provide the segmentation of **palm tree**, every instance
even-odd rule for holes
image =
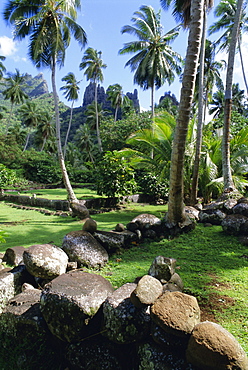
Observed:
[[[216,32],[221,32],[219,31],[225,30],[224,32],[215,43],[215,44],[219,46],[219,51],[229,51],[229,46],[231,38],[231,35],[234,24],[235,15],[237,8],[237,0],[221,0],[215,8],[214,15],[221,18],[209,27],[209,34],[211,35]],[[247,24],[248,18],[245,13],[245,9],[241,9],[239,29],[238,37],[237,41],[238,45],[238,49],[240,58],[243,77],[246,89],[248,95],[248,86],[245,74],[244,68],[243,57],[241,47],[242,31],[247,32],[248,28]]]
[[[42,115],[43,114],[35,101],[28,100],[27,102],[20,107],[19,112],[23,123],[28,129],[28,133],[25,145],[23,150],[24,152],[27,148],[31,132],[32,129],[37,127],[39,122],[40,122]]]
[[[55,109],[56,129],[56,136],[59,161],[62,173],[64,184],[67,190],[69,202],[78,202],[69,180],[64,160],[61,143],[60,128],[60,119],[58,101],[55,78],[56,74],[56,66],[62,67],[64,63],[66,49],[70,45],[71,33],[81,46],[84,47],[87,41],[85,32],[81,26],[76,23],[77,11],[80,7],[80,0],[75,0],[71,1],[65,0],[58,1],[50,0],[44,0],[27,2],[26,0],[14,1],[16,0],[9,0],[4,11],[4,18],[7,22],[14,26],[14,31],[15,39],[21,39],[30,36],[29,51],[29,56],[37,68],[47,67],[51,69],[51,79]]]
[[[4,56],[0,56],[0,80],[2,79],[3,75],[3,74],[6,70],[5,66],[3,65],[2,61],[3,61],[7,58]]]
[[[129,59],[125,66],[130,66],[132,72],[135,72],[134,77],[134,82],[140,86],[145,90],[151,88],[151,103],[152,119],[154,116],[154,92],[155,86],[158,90],[166,81],[170,84],[174,81],[175,74],[179,75],[181,71],[180,64],[182,60],[180,55],[171,48],[170,43],[175,40],[179,33],[179,26],[164,34],[160,19],[160,12],[156,13],[151,6],[141,6],[139,11],[135,12],[131,20],[134,24],[131,26],[127,25],[122,28],[121,33],[128,33],[137,37],[139,41],[134,41],[125,43],[123,48],[119,52],[120,54],[135,53],[133,57]]]
[[[115,85],[110,85],[107,90],[107,99],[110,100],[112,107],[115,109],[114,118],[115,123],[117,120],[117,116],[119,108],[123,107],[127,107],[131,105],[132,101],[123,93],[122,86],[118,84],[113,84]]]
[[[40,151],[43,151],[47,142],[48,139],[55,136],[56,132],[53,120],[53,118],[49,112],[48,111],[44,111],[41,118],[40,122],[37,127],[36,138],[35,137],[36,145],[40,146]]]
[[[82,61],[79,66],[80,70],[85,70],[84,74],[86,75],[87,80],[89,80],[93,82],[95,86],[95,98],[96,124],[97,139],[98,141],[99,151],[102,152],[102,146],[100,134],[98,115],[97,110],[98,112],[97,103],[98,103],[97,98],[97,83],[99,82],[103,82],[103,76],[102,69],[106,69],[107,65],[103,63],[103,61],[101,57],[102,56],[102,52],[94,49],[90,47],[86,50],[82,59]]]
[[[78,100],[79,96],[78,93],[80,89],[79,85],[78,85],[80,81],[77,81],[74,74],[75,73],[69,72],[66,76],[61,79],[66,82],[66,85],[60,88],[60,90],[64,90],[64,95],[67,100],[72,102],[70,112],[70,117],[67,131],[64,146],[64,159],[66,155],[66,148],[69,134],[71,126],[72,120],[74,102]]]
[[[96,149],[93,137],[92,138],[92,133],[91,128],[89,124],[83,124],[85,125],[80,125],[79,129],[77,129],[75,136],[75,141],[77,145],[80,149],[83,154],[85,161],[89,161],[93,164],[95,163],[95,159]]]
[[[6,88],[2,93],[4,97],[5,100],[10,100],[11,104],[10,114],[9,117],[7,125],[7,131],[8,133],[8,129],[13,112],[13,109],[14,105],[23,103],[28,97],[28,95],[22,90],[25,86],[25,79],[24,75],[21,75],[19,70],[17,69],[16,68],[16,73],[8,73],[8,77],[4,79],[6,83]]]
[[[193,0],[191,3],[191,19],[189,25],[189,30],[188,43],[185,62],[185,66],[183,75],[181,93],[179,108],[172,151],[170,173],[169,197],[168,210],[166,217],[168,227],[171,228],[177,225],[181,229],[189,223],[185,213],[184,206],[184,197],[183,174],[186,141],[194,90],[201,43],[201,42],[204,8],[204,0],[199,1]]]

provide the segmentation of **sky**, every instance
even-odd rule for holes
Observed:
[[[134,36],[127,34],[121,34],[121,28],[125,25],[132,25],[131,19],[135,11],[139,10],[140,6],[145,5],[151,5],[157,13],[161,7],[159,0],[147,0],[147,2],[140,0],[81,0],[81,9],[78,13],[78,17],[77,21],[84,29],[87,35],[88,42],[85,48],[81,50],[79,45],[73,40],[67,50],[64,67],[57,71],[57,87],[59,94],[61,100],[70,105],[59,90],[64,83],[60,80],[69,72],[73,72],[80,83],[80,96],[75,106],[82,105],[84,90],[89,83],[83,73],[78,69],[87,46],[102,52],[103,63],[107,64],[107,68],[103,70],[104,80],[101,85],[106,89],[111,85],[117,83],[122,86],[124,93],[133,92],[137,88],[141,109],[146,110],[150,109],[150,89],[145,91],[138,86],[133,84],[133,74],[130,70],[130,67],[125,67],[125,63],[131,58],[132,54],[120,55],[119,50],[123,47],[124,43],[135,40]],[[8,72],[15,72],[16,67],[22,73],[26,73],[30,74],[34,77],[41,72],[48,83],[49,91],[51,91],[51,74],[49,69],[36,69],[28,58],[27,54],[28,46],[28,39],[20,41],[13,41],[12,36],[12,29],[3,22],[2,12],[7,1],[1,0],[0,5],[0,54],[6,57],[4,64]],[[155,102],[158,103],[160,97],[166,92],[171,91],[179,101],[181,85],[177,76],[171,86],[167,83],[155,92]],[[184,59],[186,52],[188,32],[182,29],[176,40],[171,44],[172,48],[180,54]],[[161,22],[164,28],[164,34],[176,26],[171,9],[168,11],[161,10]],[[236,58],[234,74],[234,83],[239,82],[242,89],[244,88],[238,55]],[[248,36],[243,38],[243,46],[244,62],[248,57]],[[212,24],[216,19],[213,14],[213,10],[211,10],[208,17],[208,26]],[[218,59],[225,59],[227,62],[227,54],[218,55]],[[223,83],[225,80],[225,72],[222,73]]]

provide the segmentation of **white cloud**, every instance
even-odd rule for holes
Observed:
[[[17,51],[17,49],[14,41],[10,38],[6,36],[1,36],[0,39],[0,54],[6,57],[11,56],[13,56]]]

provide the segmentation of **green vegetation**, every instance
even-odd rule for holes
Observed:
[[[183,280],[186,293],[196,296],[204,312],[208,308],[219,323],[233,334],[248,353],[248,343],[247,332],[248,328],[247,315],[248,311],[247,302],[248,267],[248,247],[241,244],[236,237],[225,235],[220,226],[205,227],[199,223],[194,231],[171,240],[166,239],[142,243],[111,257],[109,263],[100,271],[88,271],[99,273],[110,281],[114,287],[118,287],[127,282],[131,282],[137,277],[146,274],[153,259],[158,255],[175,258],[177,262],[177,271]],[[82,221],[70,217],[48,216],[35,211],[15,209],[1,202],[0,207],[0,214],[1,230],[5,232],[6,243],[1,243],[0,251],[4,252],[8,247],[19,245],[26,247],[39,243],[53,243],[61,247],[63,236],[68,232],[82,229]],[[154,206],[131,203],[124,209],[107,213],[94,215],[99,230],[112,230],[118,222],[126,224],[140,213],[151,213],[162,218],[168,206],[162,205]],[[63,196],[67,194],[63,188],[54,190],[44,190],[46,194],[54,192],[54,198]],[[211,299],[215,300],[211,308]],[[80,198],[80,192],[75,192]]]

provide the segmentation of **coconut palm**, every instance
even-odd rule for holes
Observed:
[[[7,58],[4,56],[0,56],[0,80],[3,76],[3,73],[6,72],[6,69],[3,63],[1,62],[3,61]]]
[[[78,147],[83,155],[84,160],[92,162],[93,165],[95,161],[96,151],[96,146],[94,142],[94,138],[93,138],[91,129],[89,124],[83,124],[85,125],[80,125],[79,129],[77,129],[75,136],[75,141]]]
[[[229,47],[230,43],[232,30],[234,25],[235,14],[237,9],[237,0],[221,0],[215,9],[214,14],[217,17],[221,17],[214,23],[209,28],[209,34],[211,35],[217,32],[224,31],[224,32],[218,39],[215,43],[219,47],[219,51],[229,51]],[[244,8],[242,8],[240,18],[239,30],[237,42],[241,65],[243,77],[246,89],[248,95],[248,86],[244,69],[243,57],[241,48],[242,40],[242,32],[248,32],[248,18]]]
[[[58,100],[56,85],[56,66],[62,67],[64,63],[66,50],[70,44],[71,34],[83,48],[87,41],[85,32],[81,26],[76,23],[77,11],[80,7],[80,0],[74,0],[70,1],[66,0],[57,1],[51,0],[32,0],[28,2],[24,0],[17,1],[13,0],[8,0],[4,12],[4,19],[14,27],[14,35],[15,39],[22,39],[29,36],[29,56],[37,68],[47,67],[51,69],[51,79],[55,109],[56,129],[56,135],[59,160],[63,178],[64,184],[67,190],[69,201],[78,201],[71,186],[64,160],[61,143],[60,128],[60,120]]]
[[[16,68],[16,73],[8,73],[8,77],[6,78],[5,79],[6,88],[2,93],[4,97],[5,100],[10,100],[11,104],[10,114],[9,117],[7,125],[7,131],[8,133],[8,129],[13,112],[14,105],[20,104],[24,102],[28,97],[28,95],[23,90],[26,85],[25,84],[25,79],[24,75],[21,75],[19,70],[17,69]]]
[[[85,70],[84,74],[86,75],[87,80],[89,80],[94,83],[95,87],[95,98],[96,124],[97,139],[98,141],[99,151],[102,152],[102,145],[101,141],[99,124],[98,117],[98,109],[97,103],[98,105],[97,96],[97,83],[99,82],[103,82],[103,76],[102,69],[106,69],[107,65],[103,63],[103,61],[101,57],[102,56],[102,52],[94,49],[90,47],[86,50],[82,59],[82,61],[79,66],[80,70]]]
[[[54,124],[52,115],[47,111],[43,111],[40,121],[40,122],[37,127],[37,130],[35,140],[37,146],[40,147],[40,151],[43,151],[49,138],[55,137],[56,133],[55,125]]]
[[[32,129],[36,128],[41,120],[42,114],[43,114],[35,101],[28,100],[28,101],[19,108],[19,111],[22,122],[28,129],[28,133],[25,145],[23,150],[24,152],[27,148],[30,136]]]
[[[152,7],[144,5],[140,7],[140,10],[135,12],[133,17],[131,19],[133,25],[126,25],[121,29],[122,34],[127,33],[135,36],[139,40],[130,42],[124,44],[123,48],[119,50],[119,54],[136,53],[132,58],[128,60],[125,66],[130,66],[132,72],[135,72],[134,77],[134,82],[140,86],[145,90],[151,88],[151,105],[152,117],[154,117],[154,88],[160,88],[166,81],[170,84],[174,81],[176,73],[178,76],[181,72],[181,68],[180,65],[182,60],[180,55],[172,49],[170,45],[179,34],[179,26],[164,34],[162,25],[160,19],[160,12],[156,13]]]
[[[73,108],[75,101],[77,101],[79,97],[78,93],[80,89],[79,85],[78,85],[80,81],[77,81],[75,76],[73,72],[69,72],[66,76],[61,79],[67,83],[59,89],[65,91],[62,93],[66,96],[65,97],[67,100],[72,102],[70,112],[70,117],[67,131],[64,146],[64,158],[66,155],[66,148],[69,134],[72,122]]]
[[[118,111],[121,107],[127,107],[131,105],[132,103],[132,101],[123,93],[122,86],[118,84],[113,84],[115,85],[110,85],[107,90],[107,99],[110,100],[112,106],[115,110],[114,116],[114,120],[115,122],[117,121],[117,117]]]

